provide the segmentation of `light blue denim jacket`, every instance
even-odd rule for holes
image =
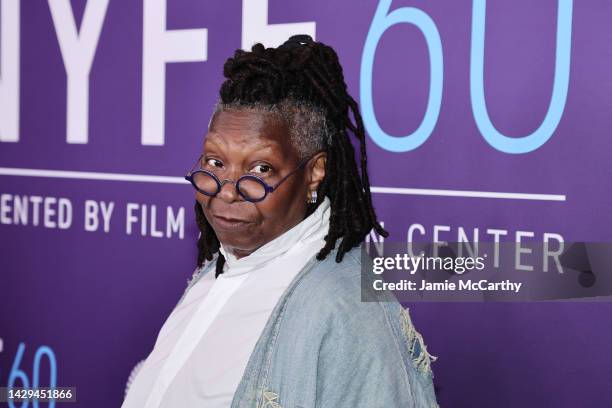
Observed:
[[[390,292],[374,292],[369,285],[365,285],[364,297],[373,301],[362,302],[361,254],[359,248],[354,248],[344,256],[341,263],[335,262],[336,249],[321,262],[314,257],[305,265],[286,289],[273,310],[251,355],[232,402],[231,408],[344,408],[437,407],[432,381],[431,356],[426,350],[421,335],[415,330],[408,313]],[[194,273],[179,303],[194,284],[204,275],[215,271],[216,257]]]

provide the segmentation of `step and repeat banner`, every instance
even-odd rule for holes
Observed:
[[[248,0],[211,1],[193,0],[0,0],[0,387],[15,385],[76,387],[76,407],[120,407],[131,372],[151,351],[161,325],[180,297],[195,268],[197,231],[192,187],[182,179],[198,156],[222,78],[222,64],[238,48],[248,48],[257,41],[275,47],[293,34],[306,33],[337,49],[351,93],[359,101],[367,129],[369,162],[375,206],[391,240],[569,241],[612,242],[612,161],[612,51],[612,2],[592,0],[454,0],[450,1]],[[605,300],[584,302],[444,303],[406,302],[431,354],[439,356],[433,367],[441,407],[606,406],[612,404],[609,380],[612,373],[612,306]],[[610,265],[603,260],[599,273]]]

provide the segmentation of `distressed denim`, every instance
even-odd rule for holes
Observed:
[[[422,337],[415,329],[407,310],[402,307],[392,293],[368,291],[371,286],[365,285],[364,298],[371,297],[369,302],[362,302],[360,248],[354,248],[344,256],[341,263],[335,262],[336,249],[321,262],[314,257],[306,264],[286,289],[273,310],[251,355],[232,402],[231,408],[339,408],[438,407],[434,391],[430,363],[435,359],[427,352]],[[216,258],[195,272],[180,302],[193,284],[206,274],[215,270]]]

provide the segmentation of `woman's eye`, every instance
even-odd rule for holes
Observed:
[[[268,174],[272,169],[271,166],[263,164],[258,164],[260,165],[256,165],[252,168],[251,172],[264,174]]]
[[[211,158],[206,160],[206,165],[215,168],[219,168],[223,167],[223,163],[220,160]]]

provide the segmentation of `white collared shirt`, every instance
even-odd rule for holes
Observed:
[[[286,288],[300,270],[325,244],[324,238],[329,229],[330,201],[326,196],[315,212],[292,228],[245,257],[238,259],[221,246],[220,250],[226,259],[225,272],[215,279],[214,270],[206,274],[188,291],[183,300],[172,312],[161,329],[154,347],[136,376],[121,408],[167,408],[201,406],[213,408],[229,407],[250,356],[273,309]]]

